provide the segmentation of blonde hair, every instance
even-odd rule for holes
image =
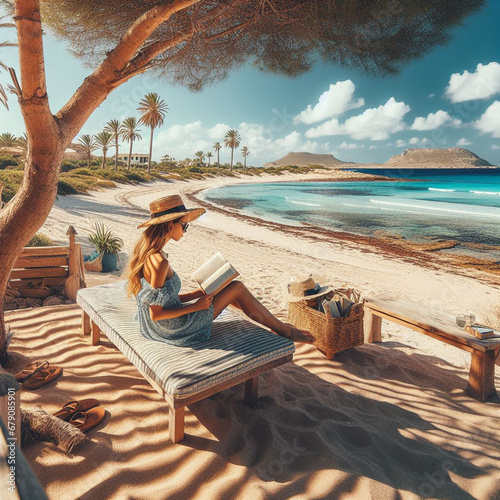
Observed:
[[[148,226],[142,234],[139,240],[136,244],[130,257],[126,268],[125,276],[128,280],[127,287],[127,296],[133,295],[136,296],[142,287],[140,281],[143,274],[143,269],[148,257],[153,254],[160,252],[164,246],[173,229],[173,220],[165,223]]]

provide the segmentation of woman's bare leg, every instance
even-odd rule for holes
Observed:
[[[248,316],[252,319],[271,329],[281,336],[289,338],[294,341],[307,343],[311,343],[312,337],[306,332],[295,328],[291,325],[282,322],[277,318],[263,305],[255,298],[242,282],[238,281],[234,281],[213,297],[214,315],[214,320],[228,305],[232,304],[239,308]]]

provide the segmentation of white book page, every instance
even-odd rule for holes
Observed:
[[[198,284],[202,285],[206,281],[220,269],[228,262],[220,252],[218,252],[204,264],[196,271],[193,273],[193,277],[194,277]]]
[[[231,280],[238,275],[237,271],[228,263],[227,263],[215,273],[207,280],[201,284],[202,289],[208,294],[214,293],[217,289],[225,283]]]

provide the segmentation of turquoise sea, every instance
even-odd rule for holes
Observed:
[[[454,240],[460,243],[454,251],[480,256],[487,254],[500,260],[500,168],[468,169],[381,169],[364,169],[356,171],[388,176],[397,182],[296,182],[244,184],[206,190],[205,195],[209,201],[237,208],[242,211],[266,220],[297,226],[307,223],[333,230],[369,236],[394,235],[401,236],[416,242],[426,242],[440,240]]]

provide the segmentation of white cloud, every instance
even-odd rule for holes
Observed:
[[[436,94],[432,93],[428,95],[429,100],[430,99],[436,96],[434,95]]]
[[[351,109],[359,108],[365,104],[364,98],[360,98],[355,100],[353,98],[355,87],[354,83],[350,80],[345,80],[330,85],[329,89],[320,96],[318,102],[313,106],[309,105],[300,113],[293,118],[294,123],[301,123],[310,124],[333,117],[338,116]]]
[[[348,143],[344,141],[344,142],[341,143],[339,147],[341,149],[353,150],[354,149],[364,148],[365,147],[364,144]]]
[[[375,108],[369,108],[359,115],[354,116],[341,123],[335,118],[324,123],[315,128],[307,129],[306,137],[311,138],[334,135],[347,135],[356,140],[368,139],[375,140],[387,140],[391,134],[405,129],[405,124],[402,118],[409,112],[411,108],[403,102],[397,102],[392,96],[385,104]]]
[[[369,148],[370,150],[375,149],[376,149],[379,147],[375,145],[370,145]]]
[[[423,145],[428,143],[429,141],[430,140],[426,138],[422,138],[420,142],[420,144],[422,144]]]
[[[475,122],[474,126],[478,129],[483,133],[491,133],[493,138],[500,138],[500,101],[495,101],[489,106],[481,117]]]
[[[463,74],[455,73],[451,75],[448,87],[446,89],[446,95],[453,103],[467,101],[477,99],[486,99],[500,92],[500,64],[496,62],[492,62],[486,65],[478,64],[475,71],[471,73],[464,71]]]
[[[398,147],[403,147],[407,146],[407,144],[404,140],[398,139],[400,140],[397,140],[395,144],[397,148]]]
[[[413,137],[409,139],[409,144],[412,145],[418,144],[420,140],[418,137]]]
[[[495,144],[493,144],[492,146],[491,144],[491,149],[494,150],[500,150],[500,146]]]
[[[412,130],[424,131],[433,130],[443,126],[448,126],[457,127],[462,124],[461,120],[453,118],[446,112],[442,110],[440,110],[435,113],[429,113],[427,117],[419,117],[415,118],[414,122],[411,127]]]
[[[227,132],[227,131],[231,129],[231,127],[225,124],[219,123],[207,130],[208,135],[209,137],[222,143],[224,137]]]
[[[466,138],[462,138],[457,141],[457,146],[467,146],[473,144]]]
[[[187,138],[195,138],[201,129],[201,122],[199,119],[198,121],[185,124],[186,125],[174,125],[170,127],[166,130],[159,133],[158,137],[163,136],[166,141],[173,142],[179,141],[183,140]]]

